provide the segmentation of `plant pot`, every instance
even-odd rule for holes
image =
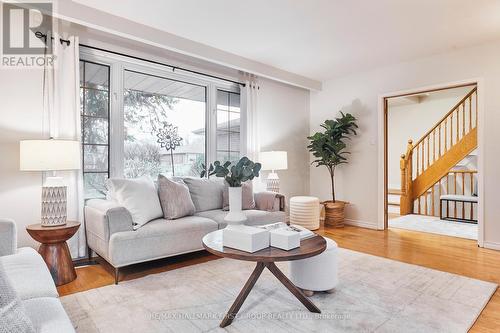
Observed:
[[[345,206],[349,203],[337,200],[336,202],[330,201],[326,201],[322,202],[325,208],[325,225],[335,228],[340,228],[344,227]]]
[[[228,187],[229,201],[229,212],[224,219],[228,226],[242,225],[247,220],[246,216],[242,213],[242,187]]]

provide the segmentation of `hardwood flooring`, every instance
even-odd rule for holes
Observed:
[[[318,233],[335,240],[340,247],[387,258],[482,280],[494,282],[500,285],[500,251],[478,248],[475,241],[464,239],[399,229],[391,229],[384,231],[379,231],[349,226],[339,229],[322,227]],[[123,269],[120,280],[123,281],[216,259],[217,257],[203,251],[195,253],[132,266]],[[57,288],[61,296],[99,287],[114,283],[113,270],[108,264],[103,262],[99,265],[81,267],[77,268],[77,280]],[[500,291],[497,290],[471,330],[471,332],[500,332]]]

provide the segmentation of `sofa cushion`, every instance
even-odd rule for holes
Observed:
[[[63,307],[59,299],[50,297],[43,297],[23,301],[23,304],[29,317],[35,328],[37,333],[68,333],[75,332],[74,328]]]
[[[146,176],[135,179],[129,179],[111,178],[106,181],[106,185],[113,200],[117,201],[119,205],[125,207],[131,214],[134,225],[134,229],[137,229],[150,221],[162,217],[163,215],[158,195],[157,189],[151,178]]]
[[[254,198],[253,188],[253,184],[251,180],[246,182],[242,183],[242,210],[255,209],[256,205]],[[226,181],[223,193],[223,210],[229,210],[229,186]]]
[[[206,218],[195,216],[189,216],[173,220],[159,219],[152,221],[135,231],[117,232],[110,237],[109,258],[111,264],[116,267],[120,267],[136,263],[199,250],[203,249],[202,242],[203,235],[218,229],[217,223],[212,220]]]
[[[6,274],[2,264],[0,262],[0,333],[27,333],[36,332],[27,312],[23,304],[13,288],[9,279]]]
[[[187,185],[181,180],[176,181],[169,179],[162,175],[158,175],[158,181],[159,197],[164,216],[164,218],[171,220],[195,214],[195,208]]]
[[[278,211],[269,212],[265,211],[255,210],[244,210],[243,213],[248,219],[244,224],[250,226],[263,225],[278,222],[285,222],[286,217],[284,212]],[[225,216],[229,213],[227,211],[217,210],[212,210],[208,211],[195,213],[195,216],[199,216],[211,219],[218,223],[220,229],[224,228],[228,225],[224,220]]]
[[[197,178],[187,177],[182,179],[188,187],[194,204],[197,212],[198,212],[216,209],[222,209],[223,205],[222,198],[224,187],[224,183],[223,179],[219,178]]]
[[[7,275],[19,297],[23,300],[40,297],[58,297],[58,293],[54,283],[47,267],[41,256],[33,248],[20,248],[16,254],[0,257],[0,262],[3,266]]]

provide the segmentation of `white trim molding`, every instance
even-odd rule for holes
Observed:
[[[495,242],[491,242],[485,241],[484,244],[484,248],[495,250],[496,250],[500,251],[500,243]]]
[[[345,219],[344,223],[347,225],[360,227],[370,229],[377,230],[381,230],[378,226],[377,222],[373,222],[365,221],[350,219]]]

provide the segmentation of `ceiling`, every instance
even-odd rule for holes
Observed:
[[[500,37],[500,1],[496,0],[324,0],[254,0],[250,1],[220,0],[201,1],[197,0],[73,0],[79,3],[201,43],[297,74],[321,81],[351,72],[379,67],[486,42]]]

